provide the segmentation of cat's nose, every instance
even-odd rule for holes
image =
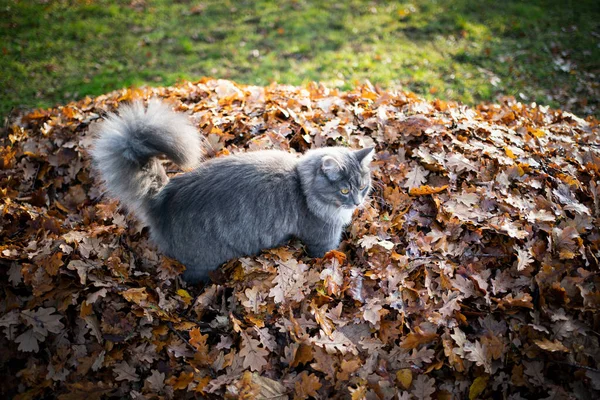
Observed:
[[[359,197],[355,195],[351,196],[353,197],[353,201],[354,205],[359,206],[361,203],[361,201]]]

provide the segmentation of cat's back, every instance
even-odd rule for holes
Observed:
[[[189,179],[194,179],[194,175],[198,178],[207,180],[217,184],[221,181],[226,181],[237,186],[254,186],[258,185],[262,187],[274,184],[284,184],[295,179],[296,171],[297,157],[284,151],[272,150],[265,150],[263,151],[249,152],[211,159],[202,164],[197,170],[192,173]]]
[[[278,150],[263,150],[259,151],[248,152],[212,159],[204,163],[199,169],[200,172],[204,168],[210,169],[225,168],[239,168],[249,172],[256,172],[260,174],[267,175],[273,174],[278,175],[293,171],[296,166],[298,158],[294,155],[284,151]]]
[[[266,212],[275,212],[297,207],[301,196],[300,182],[296,171],[297,157],[284,151],[269,150],[265,151],[250,152],[216,158],[204,162],[194,171],[174,177],[164,188],[159,196],[163,211],[168,208],[170,211],[187,209],[195,214],[216,215],[228,214],[231,218],[240,219],[250,216],[257,218],[268,218]]]

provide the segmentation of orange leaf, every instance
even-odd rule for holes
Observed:
[[[197,385],[195,389],[195,392],[198,392],[202,394],[205,394],[204,390],[208,385],[211,380],[212,380],[210,376],[206,376],[202,378],[201,378],[197,381]]]
[[[439,193],[448,188],[448,185],[444,185],[440,187],[433,187],[428,185],[424,185],[419,187],[410,189],[408,194],[415,196],[421,196]]]
[[[190,336],[190,340],[189,341],[191,345],[195,347],[198,351],[203,352],[207,352],[207,349],[206,342],[208,338],[208,334],[204,335],[203,336],[200,330],[198,327],[194,328],[189,332]]]
[[[424,333],[417,327],[414,332],[409,333],[400,344],[401,347],[407,349],[412,349],[422,344],[428,343],[434,340],[438,337],[438,333]]]
[[[83,301],[81,304],[80,312],[80,316],[81,318],[85,318],[87,316],[92,314],[92,304],[88,304],[87,301]]]
[[[179,390],[186,389],[189,384],[193,381],[194,377],[194,373],[193,372],[185,373],[187,372],[182,372],[179,377],[172,377],[167,380],[168,384],[172,385],[175,390]]]
[[[346,259],[346,254],[336,250],[332,250],[328,252],[327,252],[324,257],[326,259],[330,259],[335,258],[341,264],[343,264]]]

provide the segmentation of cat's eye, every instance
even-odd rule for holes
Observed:
[[[341,193],[345,195],[346,195],[350,192],[349,189],[345,188],[344,188],[340,190]]]
[[[360,187],[359,190],[362,191],[365,189],[366,189],[367,185],[364,185]]]

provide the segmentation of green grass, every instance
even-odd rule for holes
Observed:
[[[180,0],[176,2],[153,0],[108,1],[103,0],[23,1],[0,0],[0,118],[15,108],[46,107],[128,86],[153,85],[170,85],[181,79],[194,80],[204,76],[232,79],[242,83],[264,85],[274,81],[296,85],[318,80],[343,89],[368,80],[385,88],[400,87],[428,97],[462,101],[468,104],[493,100],[499,95],[514,95],[520,99],[598,116],[600,68],[600,7],[596,0],[576,0],[486,1],[479,0],[433,1],[280,1]]]

